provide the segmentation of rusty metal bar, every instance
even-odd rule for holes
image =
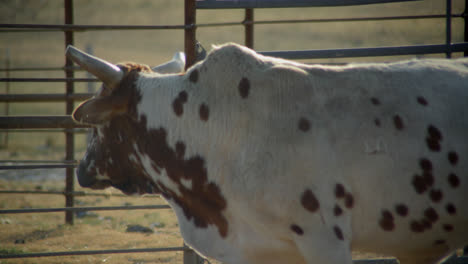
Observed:
[[[461,16],[464,20],[464,41],[467,42],[468,42],[468,0],[465,0],[465,9],[462,15]],[[467,57],[468,57],[468,51],[467,49],[464,53],[464,56]]]
[[[65,195],[68,194],[64,191],[42,191],[22,190],[0,190],[0,194],[28,194],[49,195]],[[81,191],[75,191],[71,193],[71,194],[75,196],[91,196],[112,197],[127,197],[129,196],[122,193],[97,193]],[[142,198],[146,199],[149,198],[161,198],[161,195],[150,194],[146,194],[143,196],[139,197],[139,199]]]
[[[445,53],[447,52],[447,44],[438,44],[436,45],[428,45],[406,46],[389,47],[367,48],[340,49],[318,50],[307,50],[285,51],[278,51],[258,52],[262,55],[294,60],[297,59],[308,59],[331,58],[363,57],[389,56],[404,55],[430,54]],[[450,45],[451,52],[465,52],[468,48],[468,43],[455,43]]]
[[[197,9],[219,9],[242,8],[286,8],[309,7],[337,6],[363,5],[396,2],[415,1],[419,0],[274,0],[268,1],[264,0],[260,1],[258,0],[254,1],[250,0],[221,0],[197,0]]]
[[[87,99],[95,95],[91,93],[75,93],[70,95],[64,94],[8,94],[0,95],[0,102],[17,102],[15,103],[24,102],[62,102],[66,100],[82,101]]]
[[[99,80],[95,78],[76,78],[70,77],[72,78],[0,78],[0,82],[99,82]]]
[[[12,254],[0,255],[0,259],[26,258],[49,257],[74,256],[83,255],[93,255],[106,254],[129,253],[144,253],[161,252],[182,251],[186,251],[190,249],[186,247],[167,247],[165,248],[149,248],[129,249],[107,250],[96,250],[76,251],[56,252],[34,253]]]
[[[67,212],[74,213],[72,212],[93,211],[105,211],[122,210],[126,210],[161,209],[168,209],[172,208],[168,205],[140,205],[136,206],[112,206],[90,207],[75,207],[53,208],[38,208],[16,209],[1,209],[0,214],[9,214],[32,213],[41,213],[62,212]]]
[[[245,9],[245,18],[243,22],[244,26],[245,36],[245,46],[254,49],[254,9],[248,8],[249,9]]]
[[[452,32],[451,28],[452,22],[451,18],[452,6],[452,1],[450,0],[446,0],[446,47],[447,51],[446,52],[446,56],[447,58],[451,58],[452,53],[451,48],[451,38]]]
[[[55,169],[70,168],[74,168],[78,165],[74,164],[63,164],[51,165],[45,164],[47,165],[0,165],[0,170],[15,170],[34,169]]]
[[[190,67],[195,63],[196,59],[196,17],[195,0],[185,0],[185,7],[184,12],[185,16],[184,20],[185,28],[184,48],[186,56],[186,70]]]
[[[9,48],[6,49],[5,60],[5,66],[6,70],[5,75],[6,78],[10,78],[10,52]],[[3,143],[2,147],[7,148],[8,148],[8,146],[9,136],[8,131],[3,134]],[[10,106],[8,102],[4,104],[4,113],[6,116],[10,116],[9,115]],[[9,95],[10,91],[10,83],[8,82],[6,82],[5,87],[5,94],[8,95]]]
[[[74,133],[67,131],[69,132],[65,132],[66,148],[65,159],[70,160],[74,160]],[[66,92],[67,96],[66,105],[66,114],[68,115],[72,114],[74,106],[74,101],[68,97],[74,93],[74,85],[73,81],[66,81]],[[67,193],[72,193],[74,190],[74,168],[66,168],[66,185],[65,189]],[[65,0],[65,24],[69,25],[73,23],[73,0]],[[74,38],[73,31],[65,31],[65,48],[69,45],[74,45]],[[70,211],[65,211],[65,222],[72,225],[74,222],[74,214]],[[65,195],[65,203],[66,207],[74,207],[74,195]],[[65,72],[66,78],[74,78],[74,72],[71,70],[66,70]],[[72,67],[73,63],[69,58],[65,58],[65,68]]]
[[[90,126],[76,124],[70,116],[66,115],[62,116],[10,116],[6,117],[4,116],[0,116],[0,129],[36,129],[67,128],[86,128]],[[68,160],[73,160],[73,158],[65,158]]]
[[[46,24],[0,24],[0,32],[10,32],[12,31],[2,29],[15,29],[14,33],[15,32],[28,32],[28,30],[41,31],[65,31],[72,32],[83,31],[116,30],[165,30],[184,29],[187,27],[184,25],[74,25],[68,24],[64,25]]]

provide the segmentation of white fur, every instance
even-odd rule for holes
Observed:
[[[249,49],[235,45],[217,47],[203,62],[190,68],[185,75],[162,75],[142,74],[137,83],[143,98],[137,112],[148,117],[148,129],[166,128],[169,145],[173,147],[179,140],[186,144],[185,158],[199,155],[205,159],[209,181],[218,185],[227,202],[223,215],[228,221],[228,237],[221,237],[214,226],[199,228],[186,217],[176,203],[170,201],[177,215],[182,234],[187,243],[203,254],[228,263],[351,263],[351,250],[367,251],[398,256],[403,263],[430,263],[468,242],[468,178],[466,173],[468,169],[468,60],[418,60],[389,64],[352,65],[341,67],[311,66],[262,56]],[[445,198],[439,203],[432,202],[427,193],[417,195],[411,183],[413,175],[420,172],[419,162],[420,158],[429,158],[433,164],[434,186],[443,192]],[[422,218],[427,207],[432,207],[439,213],[439,220],[427,231],[418,234],[410,230],[410,221]],[[427,127],[430,123],[440,129],[443,135],[441,152],[430,151],[426,145]],[[140,154],[139,158],[153,179],[161,181],[174,191],[179,190],[163,171],[159,174],[154,171],[147,156]],[[320,208],[316,213],[308,212],[301,204],[301,194],[309,188],[319,200]],[[338,182],[354,197],[353,209],[348,209],[333,193]],[[173,112],[172,103],[180,91],[188,92],[188,101],[183,106],[184,113],[179,117]],[[395,229],[389,233],[379,226],[382,210],[393,212]],[[242,78],[248,78],[250,85],[249,96],[244,99],[239,96],[238,84]],[[451,188],[445,179],[449,172],[455,172],[461,180],[459,188]],[[399,217],[393,209],[399,202],[409,206],[409,217]],[[208,122],[200,121],[199,107],[202,103],[209,107]],[[449,151],[457,151],[459,158],[456,166],[450,165],[446,158]],[[300,117],[305,117],[310,123],[310,129],[304,132],[297,129]],[[444,208],[448,201],[457,207],[456,217],[448,215]],[[400,132],[394,125],[394,115],[400,116],[405,126]],[[451,233],[442,231],[442,223],[453,223],[455,230]],[[434,247],[433,241],[444,238],[449,247]],[[289,228],[294,223],[304,230],[304,235],[298,235]],[[333,216],[333,208],[338,204],[343,210],[343,216]],[[187,80],[193,71],[199,71],[196,84]],[[344,240],[339,240],[332,229],[340,226]],[[416,101],[420,95],[429,102],[425,107]],[[378,98],[380,105],[371,104],[371,98]],[[380,128],[373,122],[377,117],[381,123]]]

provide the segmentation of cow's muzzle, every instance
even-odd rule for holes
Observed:
[[[91,171],[88,170],[88,167],[86,163],[82,161],[79,165],[76,171],[78,182],[79,183],[81,187],[95,189],[103,189],[108,187],[112,185],[110,180],[98,180],[97,178],[97,174],[95,170]]]

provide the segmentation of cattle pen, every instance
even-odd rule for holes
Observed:
[[[76,3],[72,0],[63,0],[63,23],[37,24],[24,24],[10,23],[0,24],[0,34],[64,34],[64,43],[60,44],[62,48],[76,43],[75,34],[85,32],[120,32],[143,31],[147,32],[168,31],[183,32],[184,48],[187,58],[187,68],[196,62],[196,41],[206,42],[196,30],[214,28],[242,27],[244,46],[255,48],[254,30],[258,27],[269,25],[282,25],[342,23],[373,23],[389,21],[419,21],[434,20],[443,25],[444,31],[443,42],[412,45],[295,50],[258,50],[265,55],[296,60],[336,59],[336,63],[342,63],[339,59],[376,57],[405,56],[420,56],[429,54],[442,55],[448,58],[464,56],[468,56],[468,0],[455,2],[465,8],[461,13],[453,13],[454,0],[445,0],[444,12],[438,13],[407,15],[394,15],[355,17],[302,18],[285,20],[275,19],[255,20],[254,13],[257,9],[268,10],[278,8],[339,8],[344,5],[349,5],[349,1],[337,0],[283,0],[248,1],[184,0],[183,23],[167,25],[75,24]],[[6,107],[4,113],[0,118],[0,131],[3,136],[1,144],[7,149],[8,133],[25,133],[29,134],[54,133],[64,135],[64,158],[59,160],[36,160],[14,159],[0,160],[0,171],[48,169],[64,169],[64,190],[12,190],[0,189],[0,195],[26,194],[31,195],[56,195],[65,197],[64,207],[46,208],[12,208],[7,205],[0,209],[0,216],[21,214],[64,213],[66,224],[73,225],[77,212],[123,210],[166,210],[170,207],[165,204],[157,204],[114,206],[80,206],[74,198],[92,195],[104,197],[109,194],[77,191],[74,178],[75,169],[78,163],[76,159],[76,135],[85,135],[88,127],[75,124],[70,116],[76,103],[93,96],[92,91],[77,92],[75,85],[80,84],[97,83],[96,79],[89,76],[81,77],[78,67],[74,66],[70,59],[64,59],[65,63],[62,67],[11,67],[6,57],[4,66],[0,66],[0,84],[5,86],[5,93],[0,94],[0,103]],[[183,262],[188,264],[206,262],[188,247],[181,245],[172,247],[88,250],[75,250],[55,252],[18,252],[0,253],[0,263],[9,259],[46,258],[70,256],[149,253],[168,252],[183,252]],[[61,115],[17,115],[9,112],[9,104],[26,103],[52,103],[65,103],[65,112]],[[234,9],[243,11],[242,21],[197,23],[197,12],[204,10],[216,10],[210,12],[222,12],[227,9]],[[8,85],[13,84],[19,85],[24,83],[46,85],[50,84],[61,85],[65,93],[14,93]],[[367,5],[377,6],[391,2],[420,2],[408,0],[355,0],[351,3],[356,6]],[[26,76],[31,72],[42,73],[53,71],[64,75],[64,77],[10,77],[12,73],[24,72]],[[396,259],[366,260],[362,259],[353,261],[360,264],[396,263]],[[445,263],[468,263],[468,256],[454,256]],[[464,32],[453,32],[453,23],[457,23]],[[454,35],[458,36],[454,43]]]

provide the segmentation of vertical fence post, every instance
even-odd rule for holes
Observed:
[[[195,0],[185,0],[184,5],[184,23],[185,27],[184,42],[184,49],[186,56],[186,70],[195,63],[196,59],[196,4]],[[198,264],[203,263],[203,259],[196,254],[193,250],[184,250],[183,264]]]
[[[253,25],[254,19],[254,9],[250,8],[246,8],[248,9],[245,9],[245,18],[243,24],[244,24],[245,34],[245,46],[254,49],[254,23]]]
[[[195,0],[185,0],[185,13],[184,11],[185,19],[184,23],[185,25],[185,32],[184,43],[185,47],[184,48],[186,56],[186,70],[195,63],[196,59],[196,4]]]
[[[5,52],[5,67],[6,71],[5,72],[5,76],[7,79],[10,78],[10,70],[9,72],[10,64],[10,51],[8,47]],[[5,131],[4,134],[2,147],[7,148],[8,148],[8,131]],[[7,102],[5,102],[5,116],[9,116],[9,103]],[[5,93],[8,94],[9,94],[10,87],[10,83],[9,82],[5,82]]]
[[[65,189],[66,207],[74,207],[74,198],[73,194],[74,188],[74,172],[73,168],[66,168],[66,185]],[[72,131],[69,130],[65,132],[66,142],[66,149],[65,160],[74,160],[74,136]],[[66,93],[67,97],[66,102],[66,114],[69,115],[72,113],[74,105],[70,95],[72,95],[74,91],[74,85],[73,81],[68,80],[66,83]],[[73,0],[65,0],[65,24],[73,24]],[[73,63],[70,59],[66,58],[65,65],[65,72],[66,78],[73,78],[74,75],[72,67]],[[65,47],[74,43],[73,35],[73,31],[65,31]],[[65,222],[72,225],[74,222],[73,211],[67,211],[65,217]]]
[[[94,82],[88,82],[87,85],[87,92],[93,94],[95,93],[95,87]],[[87,44],[85,51],[89,54],[92,55],[94,54],[93,47],[91,44]],[[87,143],[88,145],[91,141],[92,135],[91,133],[87,133]],[[86,72],[86,77],[89,78],[93,78],[93,76],[88,72]]]
[[[462,16],[464,20],[464,42],[468,42],[468,0],[465,0],[465,9],[462,15]],[[465,57],[468,57],[468,51],[465,51],[464,54]]]
[[[452,9],[452,1],[450,0],[446,0],[446,48],[447,46],[446,56],[447,58],[451,58],[451,25],[452,19],[451,21]]]

